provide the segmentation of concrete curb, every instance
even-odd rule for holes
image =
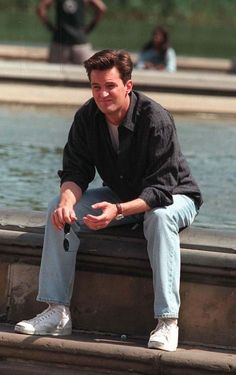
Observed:
[[[6,358],[19,359],[39,364],[43,362],[57,366],[61,364],[66,365],[72,365],[79,369],[93,369],[97,371],[114,371],[116,374],[132,372],[134,374],[154,374],[161,373],[162,375],[181,374],[185,371],[188,375],[207,375],[212,373],[215,375],[234,374],[236,370],[236,356],[234,352],[230,353],[216,351],[213,349],[204,350],[204,348],[185,347],[179,348],[176,352],[170,353],[157,350],[152,350],[145,348],[146,343],[133,340],[122,341],[116,336],[112,337],[100,335],[76,332],[66,338],[57,338],[30,336],[22,335],[13,333],[11,327],[7,326],[0,326],[0,356]]]

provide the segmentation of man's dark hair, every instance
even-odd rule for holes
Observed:
[[[124,84],[131,78],[133,67],[133,63],[129,54],[129,53],[123,50],[116,50],[106,49],[98,52],[94,54],[94,55],[84,62],[84,66],[86,70],[89,79],[90,81],[92,70],[107,70],[116,67],[120,74],[120,78],[121,78]]]

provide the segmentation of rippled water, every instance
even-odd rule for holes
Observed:
[[[206,227],[223,228],[227,228],[236,229],[236,120],[222,119],[189,119],[177,118],[177,126],[182,149],[200,186],[204,199],[204,203],[196,220],[195,224]]]
[[[1,177],[0,202],[1,207],[22,207],[37,210],[45,210],[49,199],[58,192],[59,181],[57,175],[57,171],[61,166],[62,151],[74,114],[73,110],[53,110],[29,107],[11,107],[1,106],[0,111],[0,173]],[[231,119],[193,118],[179,117],[175,117],[182,149],[190,164],[192,171],[198,182],[203,193],[205,202],[194,224],[202,227],[225,228],[236,229],[235,211],[236,207],[236,121]]]

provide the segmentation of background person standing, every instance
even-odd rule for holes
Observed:
[[[88,41],[88,35],[94,28],[101,19],[106,10],[106,6],[102,0],[41,0],[37,8],[37,13],[42,23],[52,32],[52,39],[49,51],[48,61],[51,63],[64,63],[81,64],[93,54],[92,46]],[[94,15],[88,24],[85,23],[86,10],[89,6],[94,10]],[[48,15],[49,9],[53,4],[55,8],[55,22],[51,21]]]

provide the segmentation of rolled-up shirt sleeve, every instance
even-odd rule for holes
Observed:
[[[68,140],[64,148],[63,157],[63,169],[57,172],[61,180],[61,184],[67,181],[71,181],[77,184],[82,190],[84,192],[87,188],[90,182],[94,179],[95,173],[95,169],[91,153],[90,151],[88,135],[85,131],[86,127],[82,126],[84,121],[83,116],[77,111],[72,125],[68,136]]]
[[[153,126],[150,133],[149,140],[149,153],[148,164],[145,175],[142,182],[143,189],[139,197],[145,201],[151,208],[167,206],[173,203],[173,191],[178,183],[179,162],[178,164],[180,153],[180,149],[177,137],[175,126],[170,120],[169,123],[164,124],[161,128]]]

